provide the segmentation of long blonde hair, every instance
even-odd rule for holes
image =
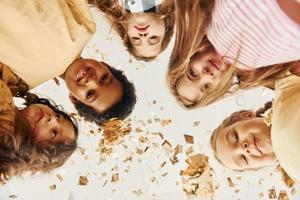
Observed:
[[[124,43],[124,45],[131,54],[138,60],[150,61],[156,58],[156,56],[152,57],[146,57],[139,54],[133,47],[131,43],[127,34],[126,26],[124,24],[128,23],[128,17],[129,13],[119,4],[118,0],[89,0],[89,3],[95,6],[105,13],[105,17],[107,21],[111,24],[113,30],[117,32],[122,39]],[[162,6],[161,4],[157,13],[148,13],[156,17],[162,19],[164,19],[166,32],[163,39],[161,47],[160,52],[164,51],[168,45],[170,41],[174,31],[174,26],[175,22],[174,17],[174,5],[173,0],[164,0]]]
[[[188,104],[184,103],[177,90],[178,80],[184,76],[188,70],[189,64],[193,56],[198,53],[201,53],[208,48],[212,48],[212,45],[206,37],[206,31],[208,26],[211,21],[214,4],[214,0],[204,1],[206,0],[189,0],[183,1],[179,0],[175,0],[175,13],[176,35],[175,43],[168,67],[167,80],[170,91],[176,98],[179,103],[186,108],[190,109],[208,105],[222,98],[226,95],[229,95],[241,89],[251,88],[252,87],[265,84],[281,78],[285,77],[287,73],[297,62],[293,62],[274,65],[249,71],[241,71],[235,67],[238,60],[239,54],[230,67],[222,74],[222,80],[213,91],[208,92],[203,98],[193,104]],[[233,80],[235,77],[239,77],[240,82],[235,84]]]

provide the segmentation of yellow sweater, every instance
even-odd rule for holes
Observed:
[[[0,5],[0,61],[8,66],[32,88],[43,82],[63,73],[70,63],[80,55],[82,50],[91,37],[93,32],[95,32],[95,24],[92,17],[86,0],[29,0],[23,1],[1,0]]]
[[[275,89],[275,99],[273,107],[272,128],[271,132],[272,144],[275,154],[280,164],[290,177],[291,177],[300,183],[300,161],[299,157],[300,149],[300,77],[293,75],[278,81],[277,81]]]

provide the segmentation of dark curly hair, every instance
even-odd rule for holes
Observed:
[[[56,106],[51,104],[49,100],[41,98],[32,94],[26,94],[24,98],[26,101],[25,105],[38,104],[43,104],[51,108],[55,112],[60,114],[73,124],[75,132],[75,140],[71,143],[62,142],[56,143],[52,141],[43,141],[39,142],[35,141],[33,132],[30,128],[29,124],[26,119],[22,116],[18,110],[15,110],[15,117],[14,122],[8,121],[0,118],[0,183],[8,181],[13,176],[21,175],[23,172],[28,171],[34,173],[38,171],[48,172],[52,169],[56,168],[62,165],[75,150],[77,147],[78,130],[77,125],[74,120]],[[5,115],[8,111],[2,111],[0,114]]]
[[[106,121],[112,118],[125,119],[132,111],[137,100],[136,98],[135,89],[134,85],[130,82],[129,81],[122,71],[114,68],[103,62],[102,62],[110,71],[116,79],[120,81],[121,85],[122,85],[123,95],[120,101],[118,102],[109,109],[101,113],[96,112],[95,110],[79,101],[75,101],[74,105],[79,115],[79,116],[84,117],[84,119],[88,121],[95,122],[100,125]]]

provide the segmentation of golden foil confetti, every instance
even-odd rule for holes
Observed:
[[[112,175],[111,181],[112,183],[120,181],[119,180],[119,173],[116,173]]]
[[[276,199],[277,198],[276,191],[274,188],[268,190],[268,195],[269,199]]]
[[[230,177],[227,177],[227,179],[229,187],[235,187],[234,183],[233,182]]]
[[[50,185],[49,188],[51,190],[56,190],[56,185],[54,184],[55,185]]]
[[[78,185],[84,185],[82,186],[87,185],[88,181],[88,180],[87,176],[80,176],[79,179]]]
[[[184,136],[186,143],[193,144],[194,144],[194,140],[193,136],[184,134]]]

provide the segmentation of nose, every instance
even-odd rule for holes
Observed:
[[[144,32],[146,33],[139,33],[137,34],[141,37],[146,37],[148,34],[148,32]]]
[[[249,145],[250,144],[246,141],[245,141],[241,144],[242,146],[243,151],[249,154],[250,153],[251,153]]]
[[[208,67],[204,67],[202,71],[202,73],[210,76],[213,78],[215,77],[215,73],[213,69],[212,71],[212,68]]]

